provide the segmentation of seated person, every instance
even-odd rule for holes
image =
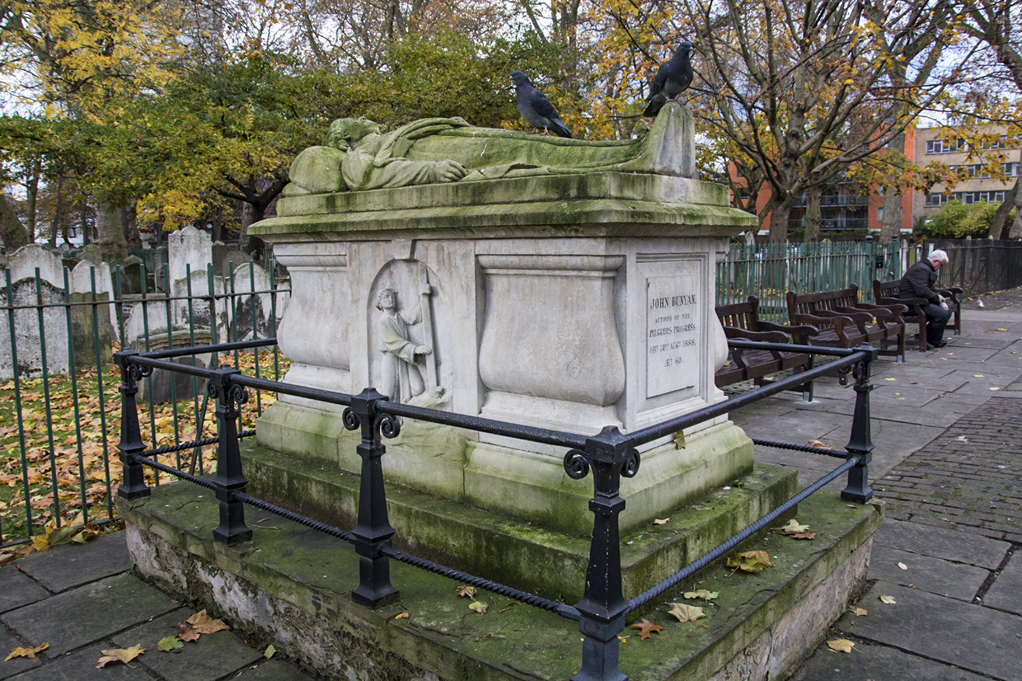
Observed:
[[[927,347],[931,349],[947,346],[947,341],[943,339],[944,330],[952,314],[947,303],[936,289],[936,285],[941,267],[948,262],[948,254],[942,250],[934,250],[929,256],[909,267],[900,281],[899,298],[922,298],[928,302],[921,308],[927,318],[926,331]]]

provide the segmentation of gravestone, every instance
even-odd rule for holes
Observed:
[[[178,281],[185,280],[188,276],[189,271],[194,274],[200,271],[204,277],[208,266],[212,261],[212,244],[210,235],[191,226],[187,226],[168,235],[168,259],[169,277],[172,285]]]
[[[70,365],[68,347],[68,329],[65,308],[50,305],[63,305],[65,299],[62,262],[60,255],[41,245],[29,244],[9,255],[8,266],[12,283],[11,290],[14,308],[14,326],[13,335],[7,313],[0,315],[0,380],[15,376],[14,358],[12,354],[12,334],[16,350],[18,372],[23,378],[42,375],[44,367],[49,375],[68,373]],[[37,285],[36,269],[40,273]]]
[[[272,316],[274,311],[270,290],[271,282],[268,273],[258,265],[252,263],[236,267],[233,273],[234,291],[234,301],[230,311],[232,318],[231,338],[240,341],[273,337],[275,322]]]

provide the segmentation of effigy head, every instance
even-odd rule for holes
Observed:
[[[338,119],[332,122],[325,141],[325,145],[343,149],[349,148],[368,134],[380,134],[381,130],[378,124],[364,117]]]

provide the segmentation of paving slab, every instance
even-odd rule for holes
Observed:
[[[998,576],[983,598],[984,605],[1017,614],[1022,616],[1022,552],[1016,551],[1005,567]]]
[[[313,681],[313,677],[306,674],[294,666],[275,659],[272,659],[256,667],[247,669],[237,677],[241,681]]]
[[[34,658],[15,658],[6,662],[0,661],[0,679],[6,679],[15,675],[43,664],[43,660],[38,657]],[[0,626],[0,660],[5,659],[16,647],[27,647],[26,644],[20,641]]]
[[[49,642],[51,658],[89,643],[107,638],[112,634],[165,613],[180,606],[164,593],[129,574],[122,574],[88,584],[23,607],[0,616],[1,621],[35,646]]]
[[[29,577],[22,573],[13,564],[0,569],[0,613],[6,612],[49,596],[49,592]]]
[[[968,565],[974,565],[993,570],[1000,566],[1011,547],[1010,543],[960,531],[923,525],[915,523],[886,519],[882,526],[874,535],[874,545],[886,546],[921,555],[939,558]]]
[[[95,668],[101,655],[100,650],[113,646],[97,645],[95,650],[86,649],[74,654],[62,657],[45,665],[15,676],[10,681],[153,681],[154,677],[141,666],[133,662],[133,666],[117,663],[108,665],[101,669]],[[1,670],[4,663],[0,663]]]
[[[59,592],[131,569],[131,561],[123,538],[110,533],[85,544],[73,544],[58,546],[44,552],[38,552],[28,555],[19,562],[19,568],[24,572],[52,591]]]
[[[1022,617],[984,607],[934,595],[918,589],[911,589],[879,580],[858,602],[869,611],[868,616],[844,615],[837,625],[841,631],[915,654],[1005,681],[1018,681],[1022,676],[1019,662],[1022,658]],[[897,603],[889,605],[879,602],[879,595],[893,596]]]
[[[939,663],[884,646],[857,644],[850,654],[832,652],[824,643],[812,657],[791,677],[791,681],[920,681],[982,681],[985,677],[957,668]]]
[[[141,663],[168,681],[214,681],[254,663],[262,657],[262,653],[250,647],[231,631],[222,631],[212,634],[202,635],[198,641],[185,643],[183,647],[166,653],[155,650],[147,653]],[[152,621],[112,636],[116,646],[122,648],[138,645],[148,649],[156,646],[162,638],[180,633],[181,629],[175,626],[194,614],[193,610],[181,608]]]
[[[868,575],[868,579],[879,579],[923,590],[927,592],[968,602],[972,601],[992,571],[978,567],[909,552],[887,546],[874,544]],[[899,568],[899,563],[905,565],[906,569]]]

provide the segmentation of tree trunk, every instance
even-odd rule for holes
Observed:
[[[26,185],[26,192],[27,196],[26,207],[26,228],[30,241],[34,242],[36,235],[38,186],[39,182],[41,161],[38,157],[33,163],[30,177]]]
[[[80,227],[82,235],[83,245],[88,245],[90,242],[90,235],[88,225],[88,207],[84,200],[80,203]]]
[[[807,190],[807,206],[805,216],[805,228],[804,241],[808,243],[811,242],[818,242],[820,237],[820,228],[822,220],[821,201],[823,190],[823,185],[817,185],[812,187]]]
[[[1008,235],[1008,239],[1022,239],[1022,191],[1016,191],[1014,199],[1015,218]]]
[[[62,188],[64,179],[62,175],[57,177],[57,185],[56,189],[57,199],[53,217],[50,227],[50,233],[49,242],[51,247],[56,248],[57,234],[60,228],[63,209],[63,195]],[[64,242],[68,243],[66,228],[64,231]]]
[[[103,204],[96,207],[96,225],[99,243],[103,260],[112,267],[123,262],[127,257],[127,242],[125,238],[123,229],[120,223],[119,210],[109,205]]]
[[[129,249],[142,249],[142,243],[138,229],[137,218],[137,201],[131,200],[127,206],[119,209],[119,213],[126,242]]]
[[[902,213],[901,207],[902,197],[900,192],[896,192],[889,188],[885,194],[883,209],[884,213],[881,223],[880,241],[885,244],[899,237],[900,233]],[[903,132],[893,137],[888,147],[894,168],[891,175],[900,175],[904,165],[904,153],[906,137]]]
[[[9,254],[30,243],[29,236],[8,197],[0,192],[0,235],[7,253]]]
[[[1007,193],[1004,201],[998,208],[991,224],[989,235],[991,239],[1006,239],[1009,228],[1008,219],[1011,211],[1015,209],[1015,204],[1019,189],[1019,181],[1022,180],[1022,175]]]
[[[769,238],[769,243],[785,243],[788,239],[788,227],[791,209],[794,201],[793,196],[789,193],[779,200],[775,198],[771,207]]]

